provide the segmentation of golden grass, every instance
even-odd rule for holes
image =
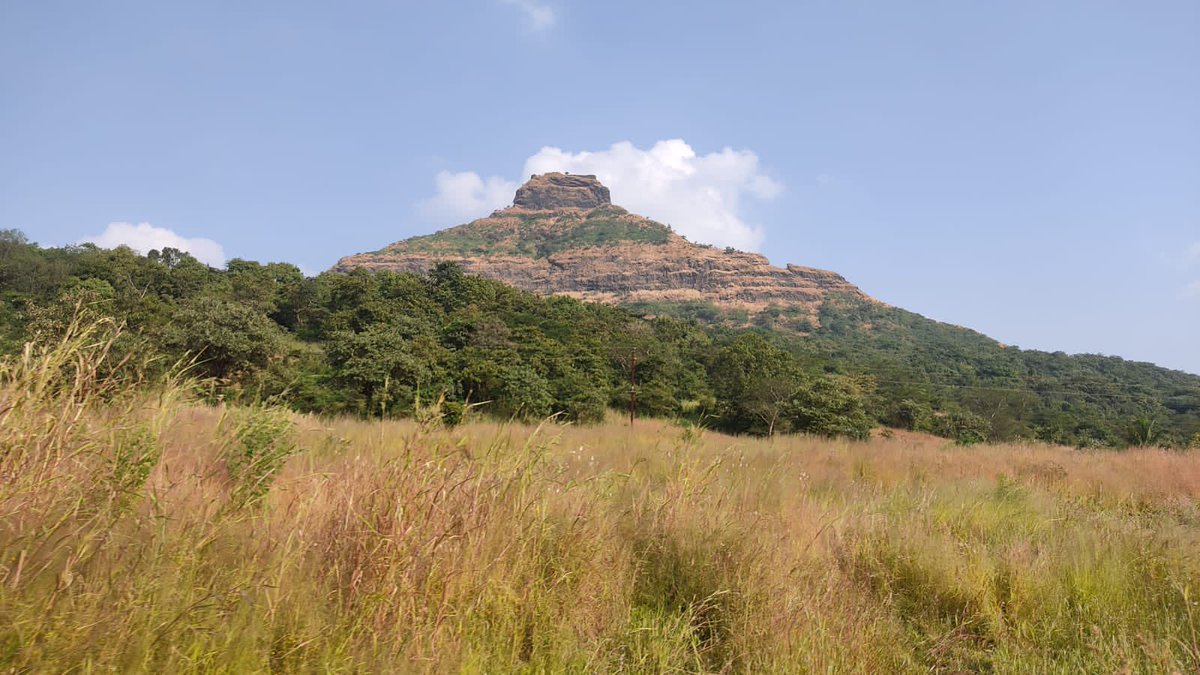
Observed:
[[[108,339],[100,328],[77,327],[60,343],[0,366],[0,671],[294,672],[298,671],[403,672],[1191,672],[1200,667],[1195,595],[1200,591],[1200,457],[1157,450],[1082,452],[1046,446],[955,446],[916,435],[857,443],[798,437],[758,440],[701,433],[654,421],[593,427],[532,427],[476,422],[457,427],[290,416],[268,409],[211,408],[188,403],[180,382],[144,383],[105,365]]]

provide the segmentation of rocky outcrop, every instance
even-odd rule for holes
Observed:
[[[553,210],[569,208],[584,209],[591,209],[611,204],[609,189],[600,183],[594,175],[574,175],[555,172],[532,176],[530,180],[519,188],[514,199],[514,206],[535,210]]]
[[[801,266],[775,267],[762,255],[692,243],[661,224],[610,205],[608,191],[594,177],[547,174],[535,177],[518,191],[515,205],[484,218],[430,235],[397,242],[380,251],[345,257],[333,269],[343,271],[359,268],[424,274],[439,262],[457,262],[467,273],[497,280],[542,295],[560,294],[611,304],[702,302],[724,310],[745,310],[750,317],[772,306],[788,312],[792,318],[816,324],[819,305],[831,294],[868,297],[837,273]]]
[[[802,307],[808,314],[817,308],[827,294],[848,294],[863,297],[861,291],[834,272],[790,265],[785,269],[773,266],[761,255],[698,246],[680,239],[663,245],[633,243],[565,250],[543,258],[509,255],[469,255],[423,252],[362,254],[342,259],[334,269],[345,271],[355,268],[425,273],[439,262],[458,263],[467,274],[491,278],[541,295],[562,294],[587,300],[618,304],[645,302],[708,302],[723,309],[742,309],[756,313],[772,305]]]

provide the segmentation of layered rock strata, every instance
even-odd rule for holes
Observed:
[[[548,174],[534,177],[518,190],[514,205],[484,218],[430,235],[397,242],[382,250],[345,257],[333,268],[342,272],[357,268],[425,273],[440,262],[456,262],[467,273],[497,280],[542,295],[561,294],[592,301],[618,304],[704,302],[726,310],[745,310],[753,314],[772,306],[799,309],[816,321],[816,310],[830,293],[867,298],[859,289],[834,272],[793,265],[775,267],[762,255],[696,244],[656,222],[611,205],[607,189],[591,176]]]

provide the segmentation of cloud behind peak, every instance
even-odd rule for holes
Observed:
[[[728,149],[701,155],[681,138],[659,141],[646,150],[621,141],[604,150],[571,152],[555,147],[545,147],[525,161],[522,177],[554,171],[594,175],[611,190],[613,203],[672,226],[676,231],[694,241],[758,251],[766,235],[761,227],[746,222],[741,214],[745,198],[771,200],[782,191],[782,186],[763,172],[754,151]],[[518,183],[497,176],[485,178],[472,171],[454,173],[440,172],[436,178],[437,194],[421,203],[421,210],[428,216],[452,216],[459,221],[479,217],[509,204]]]

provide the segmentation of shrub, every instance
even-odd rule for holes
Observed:
[[[224,454],[231,483],[230,494],[230,504],[236,508],[250,505],[262,499],[269,489],[276,475],[286,461],[296,450],[292,435],[293,425],[287,411],[263,406],[226,409],[222,424],[227,431],[228,438]]]

